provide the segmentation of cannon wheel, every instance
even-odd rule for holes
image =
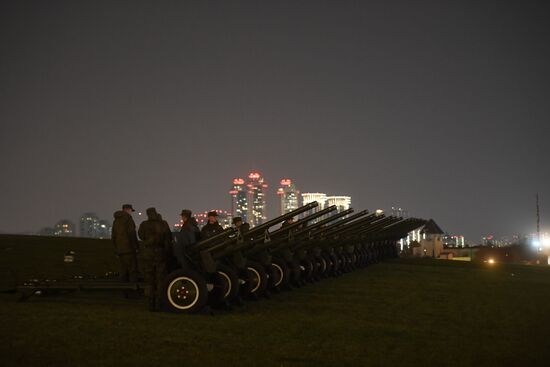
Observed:
[[[175,313],[194,313],[199,311],[206,305],[208,297],[208,291],[206,282],[204,278],[196,272],[189,270],[184,270],[180,269],[169,274],[164,280],[161,287],[161,306],[163,310]]]
[[[318,255],[320,256],[315,256],[315,261],[317,262],[318,266],[318,273],[317,275],[319,280],[322,276],[324,276],[328,269],[329,265],[327,262],[327,261],[323,255]]]
[[[238,277],[235,271],[230,267],[226,265],[221,264],[217,266],[217,270],[214,276],[215,286],[216,288],[209,294],[214,297],[219,301],[223,300],[230,301],[234,300],[238,296],[239,290],[239,282]],[[217,295],[212,293],[213,292],[219,292]]]
[[[271,287],[278,288],[283,287],[287,285],[289,281],[290,271],[285,261],[274,257],[271,262],[271,266],[273,270],[274,277],[271,281]]]
[[[323,252],[321,255],[321,258],[324,259],[326,266],[322,274],[320,274],[324,277],[327,277],[331,275],[334,269],[334,264],[332,259],[330,255],[326,253]]]
[[[246,280],[243,286],[245,295],[258,295],[265,291],[267,287],[268,283],[268,277],[265,268],[260,264],[256,262],[252,261],[247,261],[246,268]]]

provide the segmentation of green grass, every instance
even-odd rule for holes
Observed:
[[[249,303],[233,312],[210,315],[176,315],[147,312],[143,300],[125,300],[114,294],[84,294],[47,298],[35,298],[25,303],[16,303],[12,295],[0,295],[0,366],[337,366],[545,366],[550,356],[550,268],[504,265],[491,267],[461,262],[421,260],[395,260],[274,296],[269,300]],[[57,251],[65,245],[44,240],[40,246],[21,239],[26,250],[37,253],[18,259],[19,268],[26,271],[40,266],[30,263],[52,248]],[[99,245],[89,252],[98,258],[112,258],[111,248],[101,241]],[[86,260],[88,265],[102,272],[106,261]],[[95,243],[72,240],[83,252]],[[41,261],[42,270],[55,269],[54,265]],[[11,250],[14,255],[20,244],[14,243]],[[3,259],[1,265],[14,264]],[[56,254],[51,260],[60,261]],[[6,243],[0,238],[1,248]]]

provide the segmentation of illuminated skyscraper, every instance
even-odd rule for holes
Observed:
[[[241,178],[234,178],[231,190],[228,192],[231,196],[231,211],[232,217],[241,217],[244,222],[248,222],[248,201],[247,194],[248,192],[247,187],[245,184],[245,180]]]
[[[94,238],[99,237],[99,220],[98,216],[94,213],[84,213],[79,220],[79,233],[80,237]]]
[[[263,223],[267,220],[266,201],[266,191],[268,187],[260,173],[256,172],[251,172],[248,177],[249,179],[247,184],[248,194],[248,221],[251,226],[255,226]]]
[[[302,196],[302,205],[306,205],[312,202],[316,201],[319,203],[318,210],[322,210],[326,207],[327,195],[323,193],[303,193]]]
[[[351,205],[351,197],[349,196],[328,196],[326,199],[326,207],[333,206],[334,204],[337,208],[338,213],[339,212],[344,211],[349,209]]]
[[[281,187],[278,189],[277,193],[280,199],[280,214],[282,215],[298,208],[299,204],[299,192],[294,184],[291,179],[282,179],[280,182]]]

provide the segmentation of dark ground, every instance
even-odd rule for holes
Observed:
[[[0,366],[333,366],[546,366],[550,357],[550,268],[513,265],[488,266],[440,260],[397,260],[379,264],[339,277],[273,296],[270,300],[249,303],[231,313],[221,312],[214,315],[176,315],[147,312],[144,300],[124,300],[117,294],[81,294],[48,298],[36,297],[25,303],[16,303],[14,295],[0,295]],[[10,287],[10,270],[25,276],[79,272],[100,273],[111,269],[115,264],[109,241],[0,236],[0,267],[3,277],[3,287]],[[65,268],[62,261],[64,252],[69,249],[77,251],[77,262]]]

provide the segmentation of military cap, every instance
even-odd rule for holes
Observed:
[[[218,214],[215,210],[213,211],[209,211],[207,214],[208,217],[212,216],[217,217],[218,215]]]
[[[243,221],[242,217],[235,217],[232,219],[232,223],[234,224],[238,222],[243,222]]]
[[[188,217],[186,218],[191,218],[192,214],[192,211],[188,209],[184,209],[182,210],[180,215],[183,216]]]
[[[123,210],[130,209],[131,209],[132,213],[133,212],[135,211],[132,205],[130,204],[124,204],[122,207]]]
[[[147,208],[146,211],[147,216],[153,216],[157,215],[157,213],[156,208],[152,207],[151,208]]]

